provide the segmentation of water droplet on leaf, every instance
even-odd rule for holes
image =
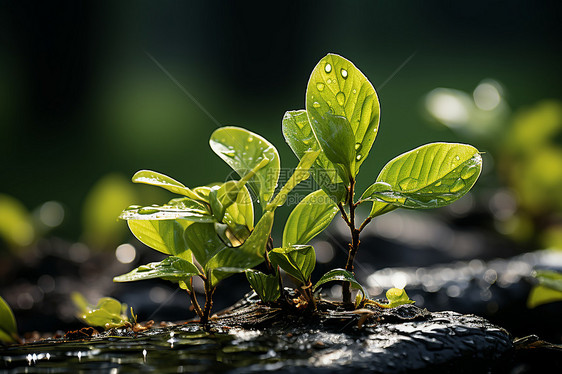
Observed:
[[[318,82],[316,86],[318,90],[319,91],[323,91],[325,85],[323,83],[319,82],[319,84]]]
[[[332,67],[331,64],[327,63],[326,63],[325,67],[325,71],[326,73],[330,73],[332,71]]]
[[[359,142],[355,144],[355,150],[359,150],[361,147],[361,142],[360,144]]]
[[[336,96],[336,98],[338,102],[339,105],[343,106],[345,103],[345,94],[342,92],[338,92]]]
[[[465,187],[465,183],[461,178],[457,179],[451,187],[450,190],[451,193],[455,193],[460,191],[461,190]]]
[[[321,105],[317,102],[314,102],[313,105],[314,108],[319,108],[320,106]]]
[[[359,154],[356,156],[356,160],[359,161],[360,161],[362,157],[363,156]]]
[[[255,139],[251,136],[249,137],[248,137],[247,141],[250,142],[251,142]]]
[[[344,79],[347,79],[348,75],[348,73],[346,69],[342,68],[341,70],[341,74]]]
[[[331,79],[327,79],[327,83],[330,84],[332,83],[332,80]]]
[[[473,176],[478,170],[477,166],[475,165],[466,165],[461,172],[461,178],[466,179],[467,179]]]

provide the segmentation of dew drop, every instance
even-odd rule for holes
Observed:
[[[455,156],[455,160],[458,161],[460,160],[460,158],[457,154],[457,156]]]
[[[320,106],[321,105],[317,102],[315,102],[311,105],[315,108],[319,108]]]
[[[417,184],[417,179],[410,177],[408,177],[399,182],[399,187],[403,190],[408,190],[414,188]]]
[[[451,187],[450,190],[451,193],[455,193],[458,192],[463,189],[464,186],[465,188],[465,183],[461,178],[457,179]]]
[[[358,90],[354,89],[351,91],[355,94],[358,92],[356,91]]]
[[[363,156],[359,154],[356,156],[356,160],[359,161],[360,161],[362,157]]]
[[[331,79],[327,79],[326,83],[327,82],[329,84],[333,83],[332,82],[332,80]]]
[[[355,147],[355,150],[359,150],[361,147],[361,143],[357,142],[359,143],[356,143],[354,147]]]
[[[318,82],[316,86],[318,90],[319,91],[323,91],[325,85],[324,84],[324,83],[319,82],[319,84]]]
[[[466,179],[470,178],[471,177],[476,173],[478,169],[477,166],[473,165],[466,165],[461,172],[461,178]]]
[[[248,137],[247,141],[250,142],[251,142],[255,139],[251,136],[249,137]]]
[[[346,69],[342,68],[341,71],[341,76],[345,79],[347,79],[348,75],[348,73]]]
[[[332,71],[332,67],[331,64],[327,63],[326,63],[325,67],[325,71],[326,73],[330,73]]]
[[[336,94],[336,98],[339,105],[343,106],[345,103],[345,94],[343,92],[339,92]]]

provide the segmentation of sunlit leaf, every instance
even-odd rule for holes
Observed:
[[[248,280],[252,288],[264,303],[272,302],[276,301],[280,296],[280,292],[278,275],[273,274],[271,275],[267,275],[259,271],[255,270],[246,270],[245,273]]]
[[[200,273],[196,266],[190,262],[175,256],[170,256],[159,262],[154,262],[140,266],[128,273],[113,278],[113,282],[126,282],[159,278],[173,282],[186,281],[191,277]]]
[[[338,281],[349,282],[353,288],[358,290],[361,292],[363,299],[368,298],[368,294],[361,284],[357,281],[352,273],[343,269],[333,269],[324,274],[318,282],[314,285],[313,290],[314,291],[323,284],[334,281]]]
[[[35,239],[35,231],[33,225],[31,214],[27,210],[24,204],[11,196],[3,194],[0,194],[0,238],[2,239],[8,244],[15,247],[24,247],[30,245]]]
[[[17,327],[15,318],[11,309],[4,299],[0,296],[0,341],[11,343],[12,342],[16,342],[19,340],[17,331]]]
[[[277,195],[274,199],[266,208],[268,210],[275,209],[275,208],[284,204],[290,191],[291,191],[301,182],[309,178],[310,175],[309,170],[312,165],[317,157],[321,151],[316,151],[308,150],[303,156],[289,179],[281,189]]]
[[[131,206],[122,212],[119,218],[125,220],[166,220],[183,219],[196,222],[215,222],[216,220],[211,214],[207,206],[203,203],[187,198],[180,198],[176,199],[172,199],[169,203],[162,206],[153,205],[144,207],[138,206]]]
[[[185,229],[185,225],[178,221],[174,220],[128,220],[127,222],[130,229],[137,239],[149,247],[163,253],[177,256],[189,260],[191,259],[191,254],[183,237],[183,233]]]
[[[298,244],[304,245],[327,227],[339,210],[337,206],[329,196],[322,190],[318,190],[307,195],[293,210],[286,221],[283,233],[283,248]]]
[[[562,292],[542,285],[538,285],[532,288],[528,296],[527,303],[527,308],[534,308],[544,304],[555,302],[562,301]]]
[[[274,215],[273,212],[266,212],[261,218],[252,232],[244,244],[238,247],[227,247],[219,252],[207,262],[205,269],[207,273],[211,272],[211,284],[214,286],[221,280],[235,273],[242,272],[255,266],[263,262],[267,243],[272,229]]]
[[[284,136],[286,141],[298,158],[301,159],[307,150],[321,150],[310,124],[306,110],[299,110],[297,111],[289,111],[285,113],[282,123]],[[338,174],[336,166],[329,160],[322,151],[318,156],[311,168],[310,172],[318,185],[331,197],[338,202],[345,199],[346,191],[345,187],[347,183],[344,184]]]
[[[387,308],[394,308],[401,305],[408,304],[412,304],[415,302],[409,298],[404,289],[396,288],[390,288],[386,293],[386,298],[388,299],[388,303],[384,303],[372,302],[380,307]]]
[[[79,293],[75,292],[71,296],[74,303],[78,310],[77,317],[90,326],[98,326],[103,327],[106,329],[118,327],[121,327],[129,323],[129,319],[126,313],[127,309],[127,304],[121,304],[118,300],[108,297],[101,298],[96,305],[90,305],[84,297]]]
[[[184,235],[185,239],[199,264],[204,267],[210,258],[223,249],[227,247],[220,239],[215,229],[215,224],[211,223],[193,223],[185,229]]]
[[[378,177],[376,182],[367,189],[361,198],[363,200],[374,200],[400,207],[419,209],[442,207],[456,201],[470,190],[478,178],[481,171],[482,159],[477,149],[469,145],[450,143],[433,143],[425,145],[403,154],[390,161],[382,170]]]
[[[242,177],[261,164],[260,168],[250,180],[248,184],[260,199],[260,203],[264,208],[272,197],[276,187],[279,176],[280,168],[280,162],[278,153],[275,147],[264,138],[243,128],[233,127],[223,127],[214,131],[210,140],[210,145],[214,152]]]
[[[546,287],[562,292],[562,272],[543,270],[539,270],[533,275],[536,277],[540,284]]]
[[[148,170],[141,170],[136,172],[132,178],[133,183],[141,183],[161,187],[169,191],[177,194],[184,195],[192,199],[199,200],[200,196],[192,190],[185,186],[181,183],[168,176],[154,171]]]
[[[346,156],[350,152],[354,155],[353,159],[355,163],[354,170],[354,177],[370,150],[377,134],[380,114],[379,102],[375,89],[366,77],[351,62],[340,56],[329,54],[321,59],[312,72],[307,88],[306,99],[306,109],[316,136],[324,150],[325,143],[340,149],[345,144],[346,149],[341,154]],[[329,130],[336,126],[342,127],[336,138],[330,139]],[[349,149],[349,141],[343,133],[348,134],[347,125],[351,128],[353,135],[353,143]],[[329,123],[339,117],[347,121],[336,120],[336,123]],[[343,143],[338,146],[338,141]]]
[[[315,266],[316,260],[315,252],[313,247],[308,245],[294,245],[286,248],[276,248],[272,250],[268,254],[272,264],[278,266],[290,275],[295,278],[304,285],[308,285],[310,282],[310,277]]]

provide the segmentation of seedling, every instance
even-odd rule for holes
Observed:
[[[471,189],[480,174],[482,161],[478,150],[470,145],[446,143],[427,144],[397,157],[385,165],[374,183],[355,201],[356,177],[372,146],[378,131],[380,111],[378,98],[374,88],[364,75],[349,61],[340,56],[329,54],[317,64],[308,82],[305,109],[285,113],[282,123],[284,137],[300,161],[290,179],[275,193],[279,177],[280,161],[276,148],[261,136],[239,127],[220,127],[210,136],[211,149],[238,174],[240,179],[190,189],[172,178],[154,171],[142,170],[133,175],[133,182],[159,186],[181,196],[161,205],[128,207],[119,217],[127,221],[132,232],[143,244],[170,256],[160,262],[144,265],[113,280],[119,282],[159,278],[175,282],[191,296],[192,305],[204,325],[209,321],[213,294],[220,281],[235,273],[245,272],[251,286],[265,303],[287,301],[280,275],[279,267],[294,279],[299,297],[292,305],[300,309],[315,310],[317,297],[313,292],[329,281],[344,281],[343,302],[348,309],[371,303],[366,292],[353,276],[353,263],[358,249],[360,233],[373,218],[398,208],[421,209],[441,207],[454,202]],[[311,276],[316,261],[315,252],[308,242],[326,228],[338,212],[349,228],[351,238],[345,268],[330,270],[313,286]],[[271,233],[275,210],[285,202],[290,191],[311,174],[321,189],[308,194],[292,211],[285,223],[281,248],[273,248]],[[403,290],[394,290],[387,295],[389,302],[380,307],[392,307],[411,302]],[[199,305],[192,284],[195,275],[204,281],[205,303],[203,308]],[[356,209],[362,204],[371,204],[370,214],[358,227],[356,221]],[[351,287],[359,290],[355,303],[351,303]],[[252,268],[265,262],[267,274]],[[255,210],[259,207],[260,214],[254,227]]]
[[[74,303],[78,310],[77,315],[78,318],[88,325],[102,327],[107,330],[107,329],[120,327],[130,327],[136,323],[136,318],[131,307],[130,311],[131,313],[131,318],[128,317],[127,312],[128,306],[111,297],[104,297],[99,300],[95,306],[88,303],[82,294],[76,292],[71,295],[73,303]]]

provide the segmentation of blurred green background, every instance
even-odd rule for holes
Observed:
[[[283,139],[280,122],[285,111],[303,108],[306,83],[314,65],[328,52],[340,54],[354,62],[374,84],[380,97],[382,118],[378,137],[359,177],[359,191],[369,186],[385,163],[398,154],[431,141],[452,141],[472,143],[488,154],[485,158],[487,173],[476,186],[476,192],[502,187],[508,191],[495,199],[503,218],[498,230],[533,238],[533,227],[548,213],[548,225],[560,227],[562,164],[560,152],[562,82],[561,3],[554,1],[516,1],[430,2],[388,1],[344,1],[251,3],[235,1],[214,2],[141,1],[51,2],[3,1],[0,7],[0,242],[3,247],[26,247],[44,232],[97,247],[113,248],[128,239],[126,225],[114,218],[128,204],[166,202],[170,195],[147,186],[134,185],[128,180],[139,168],[164,172],[190,187],[224,180],[230,169],[208,148],[208,138],[218,124],[243,126],[264,136],[278,147],[283,167],[294,167],[297,161]],[[439,87],[454,89],[432,103],[426,95]],[[148,57],[150,53],[190,94],[186,94]],[[513,199],[519,205],[506,213],[502,209]],[[528,213],[511,222],[520,208]],[[478,86],[484,96],[480,104],[475,90]]]

